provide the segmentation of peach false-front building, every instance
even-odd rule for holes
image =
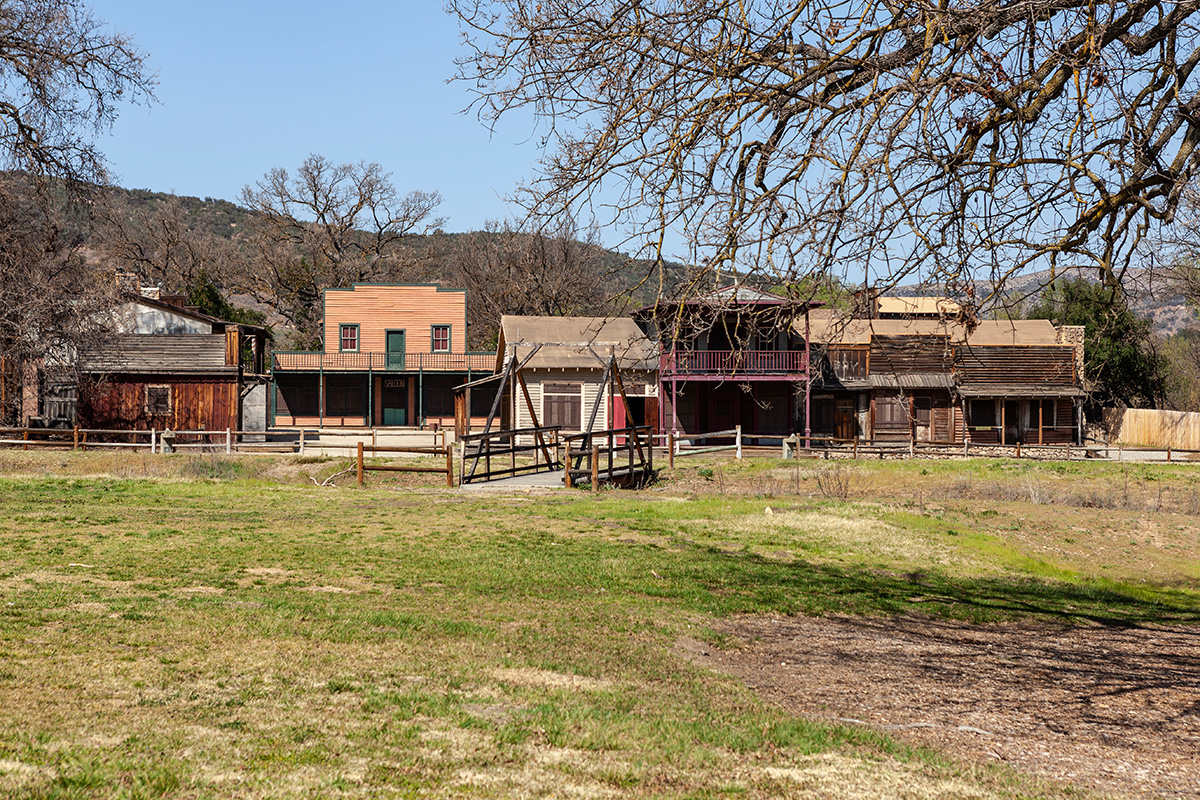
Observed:
[[[466,292],[427,284],[356,284],[350,288],[325,289],[322,352],[274,352],[272,360],[274,384],[271,424],[275,426],[411,426],[454,423],[453,387],[492,372],[495,353],[472,353],[466,351]]]

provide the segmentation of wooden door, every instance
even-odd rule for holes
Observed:
[[[856,438],[857,432],[855,402],[853,398],[840,398],[836,401],[834,419],[835,437],[839,439],[851,439]]]
[[[405,368],[405,330],[390,330],[386,332],[386,356],[388,369],[399,369],[401,370]]]

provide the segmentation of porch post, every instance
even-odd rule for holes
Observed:
[[[679,429],[679,424],[677,411],[678,393],[678,381],[674,376],[672,379],[672,431],[676,433]]]
[[[368,366],[367,395],[367,417],[366,421],[367,427],[374,427],[374,408],[373,397],[374,393],[373,374],[372,364],[369,360]]]
[[[323,363],[319,367],[319,406],[318,410],[319,422],[319,427],[323,427],[323,421],[325,406],[326,392]]]
[[[805,449],[811,449],[811,359],[810,336],[810,322],[809,311],[806,307],[805,314],[805,429]]]

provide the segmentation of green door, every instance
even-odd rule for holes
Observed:
[[[387,331],[386,336],[387,369],[399,369],[401,370],[405,368],[405,331],[402,330],[398,331]]]
[[[402,426],[407,424],[407,403],[408,397],[406,377],[381,377],[381,399],[382,419],[384,426]]]

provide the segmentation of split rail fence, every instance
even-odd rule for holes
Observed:
[[[61,428],[0,428],[0,446],[17,447],[27,450],[31,447],[40,448],[83,450],[100,448],[129,449],[143,449],[153,453],[164,453],[179,450],[197,449],[212,452],[269,452],[274,451],[295,452],[297,447],[303,453],[305,431],[299,430],[298,444],[274,441],[245,441],[245,437],[266,438],[266,431],[207,430],[152,430]],[[278,435],[281,431],[272,431],[270,435]]]
[[[454,487],[453,451],[452,447],[406,447],[366,445],[360,441],[357,446],[357,483],[360,487],[364,485],[364,472],[369,471],[383,471],[429,473],[445,473],[447,487]],[[364,452],[377,453],[392,453],[412,455],[425,455],[442,456],[445,460],[445,466],[431,466],[399,463],[375,464],[365,463]]]

